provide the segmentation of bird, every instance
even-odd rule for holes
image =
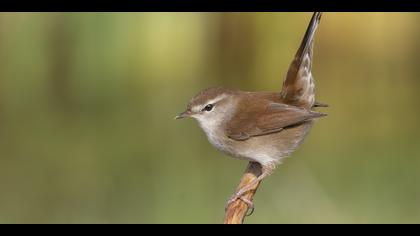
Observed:
[[[238,199],[242,200],[253,210],[253,202],[241,197],[253,188],[255,184],[272,174],[285,157],[289,157],[303,141],[316,120],[327,115],[327,114],[313,110],[317,107],[325,107],[329,105],[315,101],[315,86],[312,71],[314,36],[322,16],[322,12],[314,12],[300,45],[288,69],[281,91],[269,92],[262,91],[252,92],[220,87],[213,87],[205,89],[194,96],[189,102],[186,110],[175,117],[176,120],[189,117],[197,120],[199,125],[206,135],[209,142],[217,149],[223,153],[238,159],[261,164],[262,173],[250,183],[237,190],[227,202],[227,206]]]

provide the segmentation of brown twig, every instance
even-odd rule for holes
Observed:
[[[238,199],[227,207],[225,214],[224,223],[227,224],[242,224],[246,215],[248,210],[248,206],[245,202],[240,199]],[[244,186],[250,183],[259,176],[262,172],[261,165],[255,162],[250,162],[244,174],[241,179],[236,191],[237,191]],[[254,196],[260,183],[259,182],[253,186],[252,190],[243,195],[243,197],[252,202]]]

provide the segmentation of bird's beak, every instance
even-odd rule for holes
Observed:
[[[176,116],[174,119],[180,119],[190,117],[191,113],[191,111],[187,110],[183,112]]]

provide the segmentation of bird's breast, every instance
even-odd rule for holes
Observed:
[[[227,136],[223,133],[223,129],[218,127],[210,127],[205,125],[201,125],[202,128],[206,135],[208,140],[214,147],[223,152],[232,155],[232,148]]]
[[[222,152],[232,157],[244,160],[253,161],[259,161],[255,158],[257,158],[264,155],[264,152],[257,153],[256,154],[257,150],[252,148],[253,140],[249,141],[236,141],[229,138],[224,132],[224,127],[211,127],[207,125],[201,125],[201,127],[205,133],[209,142],[217,149]]]

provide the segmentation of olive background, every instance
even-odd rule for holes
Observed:
[[[233,192],[247,164],[224,155],[211,146],[194,120],[173,120],[175,115],[184,110],[189,99],[202,89],[212,86],[223,86],[251,91],[280,91],[287,69],[299,45],[312,13],[0,13],[0,223],[222,223],[225,202]],[[420,26],[420,13],[324,13],[315,39],[313,71],[318,101],[328,103],[331,107],[318,109],[330,114],[316,123],[303,145],[262,183],[255,197],[255,213],[245,223],[420,223],[420,92]]]

